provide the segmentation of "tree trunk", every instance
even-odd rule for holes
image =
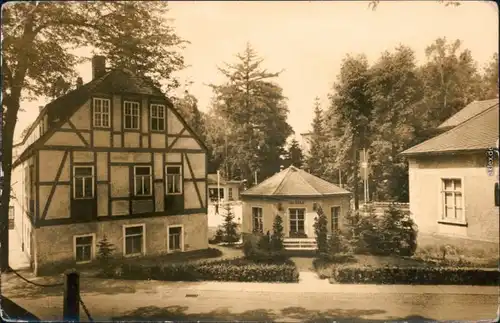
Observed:
[[[14,103],[8,103],[6,117],[3,127],[2,140],[2,165],[4,173],[3,186],[1,199],[0,222],[0,242],[1,246],[0,257],[0,269],[2,273],[9,269],[9,207],[11,191],[11,184],[13,145],[13,141],[14,131],[17,120],[16,116],[19,105],[17,103],[17,109],[11,105],[16,105],[15,100]]]

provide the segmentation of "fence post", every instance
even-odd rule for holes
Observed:
[[[63,306],[63,317],[64,321],[76,322],[80,322],[79,309],[79,292],[80,294],[79,285],[79,274],[74,269],[65,273],[64,293]]]

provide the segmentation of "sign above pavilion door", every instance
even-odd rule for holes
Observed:
[[[305,204],[304,201],[298,200],[293,200],[288,202],[291,204]]]

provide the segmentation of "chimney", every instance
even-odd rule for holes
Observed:
[[[78,77],[76,83],[76,87],[78,88],[82,86],[83,85],[83,81],[82,77]]]
[[[105,66],[106,64],[106,60],[104,56],[95,55],[92,59],[92,80],[102,77],[106,72]]]

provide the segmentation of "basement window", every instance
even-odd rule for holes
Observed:
[[[169,226],[168,229],[168,252],[175,252],[182,251],[183,239],[183,230],[182,226],[178,225],[174,226]]]
[[[127,256],[140,255],[145,253],[145,245],[144,241],[145,235],[145,224],[140,225],[126,226],[124,228],[124,254]]]
[[[91,234],[87,235],[77,236],[74,237],[74,257],[77,263],[85,263],[90,262],[93,258],[94,240],[94,236]]]

